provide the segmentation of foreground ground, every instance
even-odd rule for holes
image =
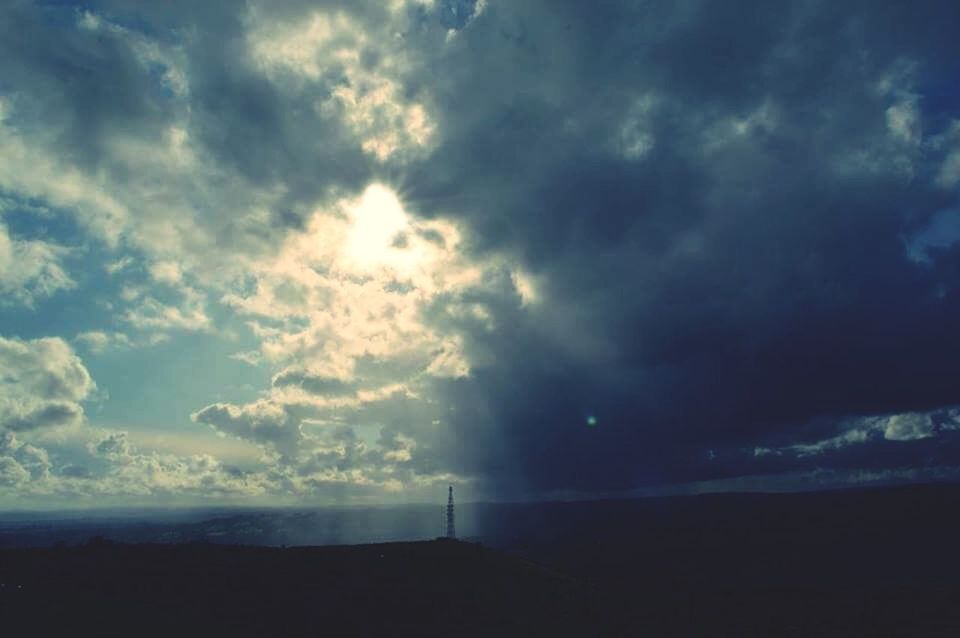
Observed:
[[[176,636],[191,635],[269,636],[306,635],[402,635],[475,636],[514,635],[569,635],[572,627],[584,627],[587,612],[583,584],[522,559],[506,556],[473,544],[442,541],[317,548],[264,548],[208,545],[117,545],[98,541],[82,547],[0,551],[0,617],[6,630],[14,623],[20,632],[6,635]]]
[[[960,636],[960,488],[950,485],[794,495],[733,495],[579,503],[503,506],[473,514],[486,525],[482,543],[433,541],[324,547],[263,547],[208,543],[123,543],[102,539],[58,546],[0,549],[0,616],[5,635],[179,636],[184,635],[277,636],[292,635],[542,636]],[[223,538],[285,515],[255,514],[225,518],[182,528]],[[294,517],[299,534],[308,518]],[[271,534],[290,525],[274,522]],[[155,529],[169,538],[170,528]]]

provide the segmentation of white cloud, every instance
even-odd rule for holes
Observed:
[[[622,154],[628,159],[634,160],[642,158],[655,146],[656,141],[652,132],[653,127],[650,121],[651,116],[657,105],[656,97],[648,94],[638,99],[630,110],[620,128],[618,141]]]
[[[393,37],[379,37],[366,31],[347,14],[340,12],[315,12],[308,19],[289,24],[274,24],[254,9],[248,17],[248,42],[253,57],[268,76],[280,82],[292,80],[294,85],[320,81],[327,75],[342,74],[344,81],[337,83],[330,96],[317,102],[314,106],[321,117],[335,117],[345,124],[359,140],[362,149],[381,161],[426,150],[435,139],[436,126],[425,104],[405,96],[399,80],[405,72],[404,58]],[[364,49],[379,49],[375,65],[363,57]]]
[[[22,133],[5,123],[3,115],[12,109],[8,104],[0,102],[0,188],[27,198],[38,198],[54,206],[76,210],[80,221],[97,235],[112,245],[117,243],[128,216],[127,209],[114,198],[103,186],[59,158],[57,154],[45,148],[46,140],[24,137]]]
[[[944,152],[944,158],[937,172],[936,182],[941,188],[950,189],[960,184],[960,120],[953,120],[945,132],[932,138],[930,145],[932,149]]]
[[[930,415],[922,413],[906,413],[889,416],[883,426],[883,437],[888,440],[901,441],[907,441],[928,438],[936,435],[934,423]]]
[[[212,329],[212,322],[206,311],[205,297],[202,293],[192,288],[185,286],[179,289],[183,298],[180,304],[175,305],[162,302],[151,296],[146,296],[124,314],[123,319],[139,330],[156,330],[163,331],[172,330],[195,331],[206,331]]]
[[[192,106],[182,41],[156,41],[136,31],[112,23],[106,18],[88,11],[77,15],[81,43],[96,54],[97,47],[129,52],[128,85],[118,86],[117,91],[133,91],[144,83],[155,84],[158,95],[125,96],[150,103],[144,107],[152,114],[134,125],[103,128],[94,140],[64,144],[64,139],[87,138],[83,123],[75,121],[71,112],[51,113],[52,124],[33,127],[31,115],[45,100],[42,91],[35,96],[28,90],[0,100],[0,189],[24,200],[35,200],[75,219],[91,238],[111,249],[129,249],[137,253],[110,260],[102,266],[111,276],[130,270],[136,259],[143,259],[151,276],[158,282],[176,285],[187,272],[206,286],[227,280],[241,272],[242,254],[268,249],[282,230],[272,231],[262,211],[272,210],[287,193],[285,187],[262,187],[218,162],[195,136],[197,130],[191,123]],[[46,256],[39,291],[68,287],[71,280],[55,268],[61,253],[51,244],[34,243],[20,248],[33,250],[37,259]],[[93,152],[97,161],[82,159]],[[183,326],[182,317],[169,320]],[[232,250],[220,249],[227,242]]]
[[[288,408],[273,402],[262,400],[242,407],[221,403],[210,405],[190,416],[196,422],[205,423],[224,433],[265,445],[285,455],[294,455],[303,435],[300,426],[300,420],[295,417]]]
[[[37,497],[49,502],[100,504],[135,502],[145,496],[175,499],[221,499],[228,498],[248,499],[270,493],[278,496],[285,489],[276,476],[262,468],[243,469],[228,465],[206,453],[175,452],[149,448],[137,443],[143,437],[135,437],[128,432],[87,427],[63,426],[19,433],[34,442],[21,441],[10,432],[0,433],[0,501],[7,505],[33,502]]]
[[[879,417],[865,417],[853,420],[842,425],[842,431],[834,436],[810,443],[799,443],[778,448],[755,447],[752,454],[756,457],[788,454],[799,458],[813,456],[880,439],[899,442],[920,440],[937,436],[942,431],[960,429],[960,409],[935,412],[911,412]]]
[[[867,429],[853,428],[839,435],[809,444],[794,444],[787,449],[792,452],[798,457],[802,457],[818,455],[828,451],[840,449],[854,444],[867,442],[871,435],[871,429]]]
[[[54,243],[36,240],[23,240],[11,238],[5,225],[0,222],[0,300],[14,300],[31,307],[37,299],[48,297],[60,290],[72,289],[77,285],[63,268],[62,260],[69,250]]]
[[[170,445],[164,438],[137,432],[71,426],[19,433],[34,442],[19,441],[11,432],[0,433],[0,501],[8,506],[29,503],[40,497],[47,503],[98,504],[140,503],[145,496],[170,502],[259,502],[277,503],[278,499],[311,497],[317,503],[328,499],[332,488],[342,495],[344,489],[378,499],[406,484],[424,494],[439,484],[463,479],[450,474],[422,474],[412,478],[396,468],[407,463],[413,442],[400,435],[371,445],[345,427],[333,428],[315,438],[315,445],[298,466],[277,466],[244,450],[205,445],[210,452],[197,453],[195,439]],[[221,457],[225,454],[241,465],[227,464]]]
[[[262,354],[257,350],[238,352],[230,355],[230,358],[247,364],[251,366],[258,366],[262,361]]]
[[[13,458],[4,456],[0,456],[0,487],[18,486],[26,482],[30,479],[30,473],[24,468]]]
[[[180,265],[172,261],[159,261],[150,265],[149,272],[152,278],[156,281],[163,283],[174,285],[181,282],[183,275]]]
[[[113,275],[129,267],[133,262],[133,257],[127,256],[107,263],[104,267],[105,270],[108,274]]]
[[[902,97],[893,105],[888,108],[885,112],[888,129],[894,137],[902,141],[912,144],[918,143],[921,139],[920,116],[915,97]]]
[[[177,496],[190,495],[205,498],[221,498],[225,496],[247,497],[262,494],[270,487],[275,490],[275,485],[270,486],[264,473],[242,473],[232,472],[210,454],[192,454],[180,455],[142,449],[131,441],[129,434],[124,431],[103,431],[98,438],[91,438],[86,442],[87,464],[103,466],[78,485],[62,477],[55,477],[49,482],[48,489],[59,491],[75,489],[86,495],[121,496]]]
[[[0,422],[0,428],[11,430],[27,430],[48,426],[77,423],[83,420],[84,412],[80,404],[95,390],[96,386],[88,371],[66,342],[58,338],[44,338],[27,341],[0,337]]]
[[[442,221],[420,222],[410,218],[393,192],[381,185],[373,185],[358,199],[341,201],[331,210],[317,210],[304,233],[290,237],[275,258],[253,264],[250,273],[256,284],[251,294],[229,293],[221,300],[241,313],[271,322],[270,327],[254,322],[254,330],[262,340],[262,357],[275,363],[297,360],[306,362],[314,373],[341,379],[352,379],[359,359],[378,361],[382,366],[412,369],[414,374],[429,370],[440,375],[462,376],[469,368],[455,335],[443,335],[423,321],[422,306],[439,295],[450,295],[480,284],[485,267],[468,261],[458,254],[460,235],[455,227]]]
[[[75,341],[84,345],[90,352],[97,353],[101,353],[110,349],[131,347],[134,345],[129,336],[121,332],[89,331],[78,333],[74,338]]]
[[[536,301],[534,283],[521,272],[513,272],[497,259],[475,260],[462,253],[462,235],[456,226],[440,218],[422,222],[408,213],[396,193],[386,185],[372,184],[358,198],[347,198],[315,210],[302,233],[291,235],[274,257],[251,262],[241,291],[226,294],[220,301],[251,320],[249,326],[262,343],[257,357],[248,352],[233,356],[249,362],[277,366],[271,385],[258,400],[247,404],[215,403],[196,411],[191,418],[229,436],[253,442],[276,456],[283,471],[295,473],[290,483],[305,491],[329,484],[376,485],[385,490],[429,483],[432,473],[417,465],[415,454],[440,427],[431,385],[438,379],[464,377],[471,371],[464,337],[456,328],[429,320],[427,308],[440,304],[454,320],[493,329],[493,314],[481,300],[490,285],[501,286],[521,304]],[[389,429],[395,434],[374,441],[370,433]]]

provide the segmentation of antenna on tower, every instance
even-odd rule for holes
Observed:
[[[453,491],[452,485],[450,485],[448,493],[448,501],[446,509],[446,537],[452,539],[456,539],[455,524],[455,513]]]

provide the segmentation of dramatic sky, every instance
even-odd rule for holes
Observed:
[[[0,508],[177,504],[354,503],[442,500],[449,482],[467,499],[524,499],[712,489],[792,489],[960,478],[960,3],[929,1],[490,0],[57,2],[1,1],[0,6]]]

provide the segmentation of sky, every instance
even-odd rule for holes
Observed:
[[[955,1],[641,0],[630,2],[455,0],[169,2],[4,0],[0,5],[0,509],[196,505],[327,505],[443,501],[450,483],[468,500],[527,500],[723,490],[793,490],[960,478],[960,8]]]

